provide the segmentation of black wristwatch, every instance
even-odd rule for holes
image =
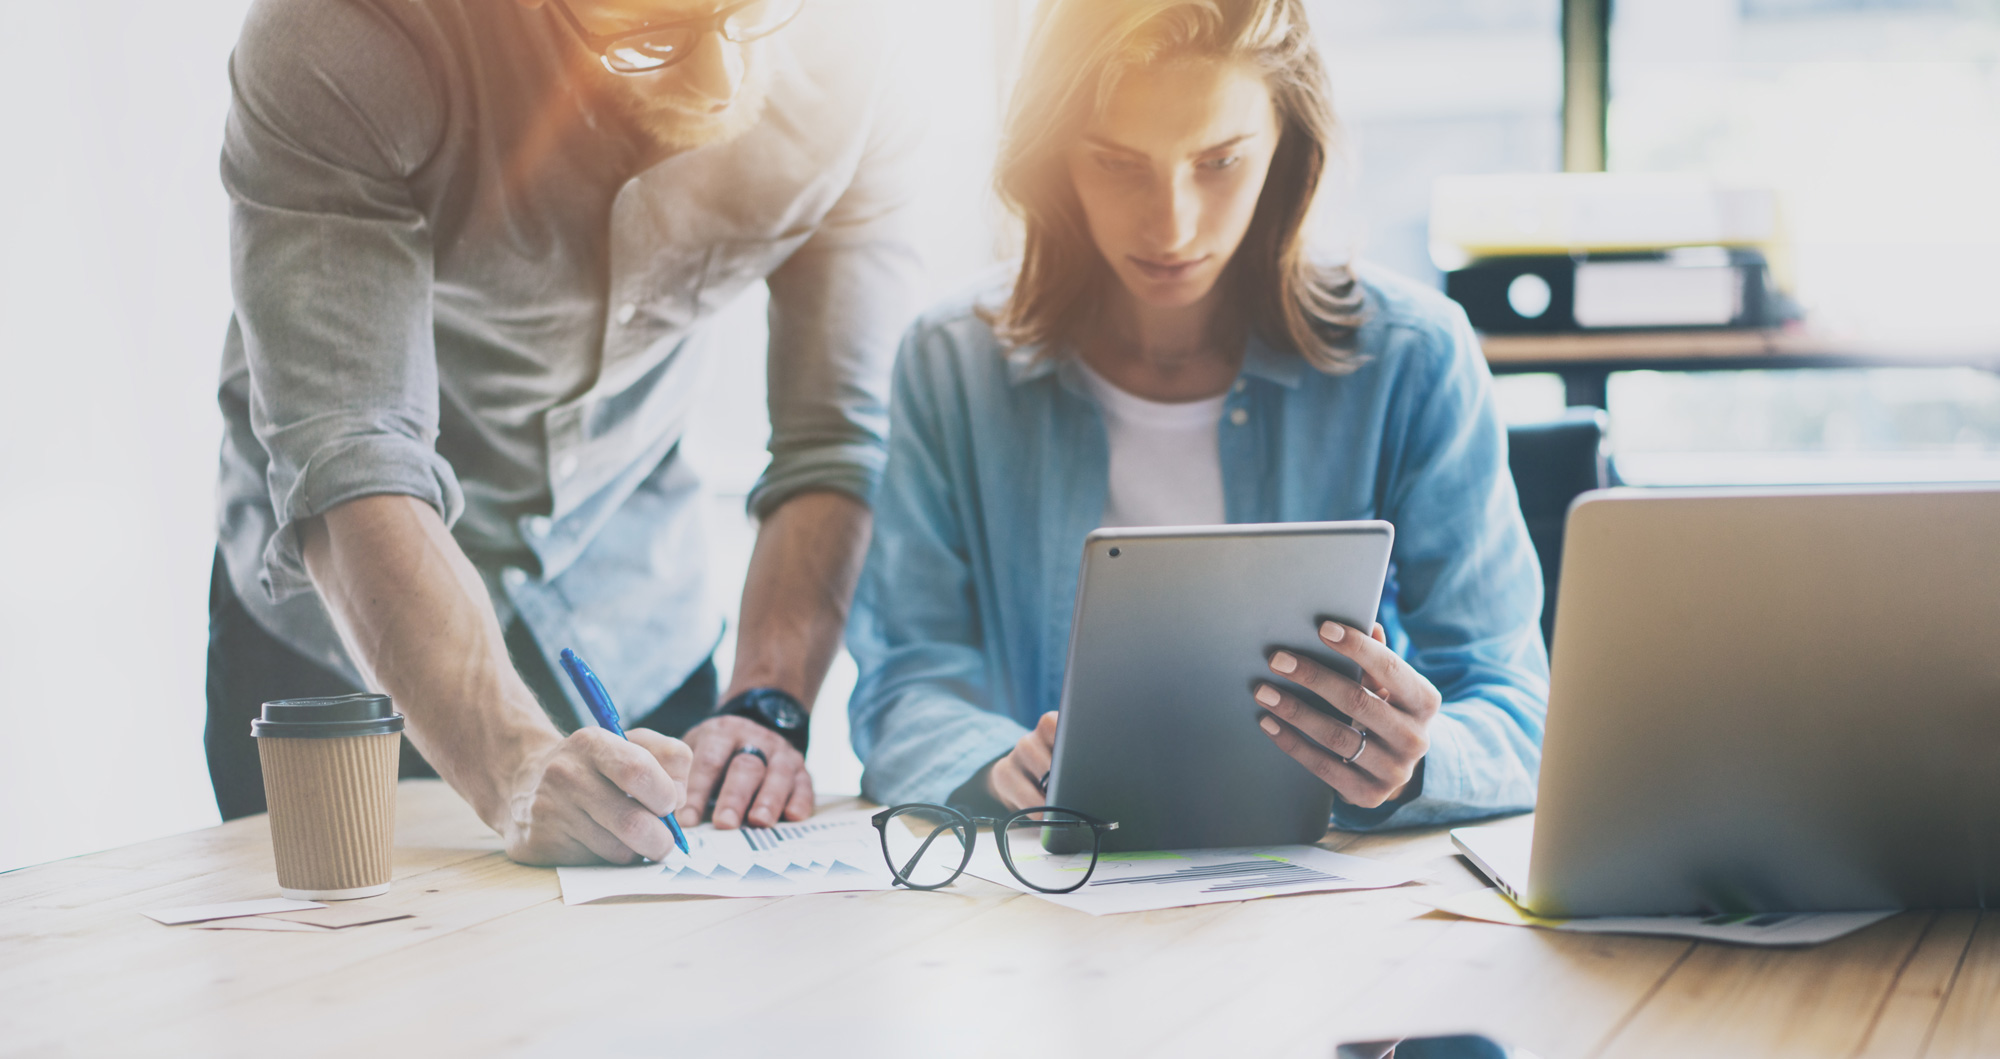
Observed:
[[[717,716],[738,716],[751,720],[780,734],[803,755],[806,751],[809,737],[809,714],[797,699],[781,689],[764,687],[748,689],[726,701],[716,710]]]

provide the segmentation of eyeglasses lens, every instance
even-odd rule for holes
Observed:
[[[884,847],[892,869],[905,884],[917,888],[934,888],[948,883],[958,872],[965,858],[966,843],[969,839],[961,819],[919,805],[897,811],[883,826]]]
[[[758,0],[732,13],[725,23],[724,32],[728,39],[738,42],[753,41],[776,31],[796,16],[803,5],[803,0]]]
[[[1030,886],[1049,891],[1067,891],[1081,886],[1093,868],[1096,860],[1097,839],[1094,829],[1082,817],[1062,811],[1046,811],[1031,817],[1013,818],[996,838],[1002,840],[1017,876]]]
[[[604,61],[615,73],[638,73],[657,69],[677,61],[697,42],[697,33],[686,29],[667,29],[651,34],[621,39],[604,55]]]

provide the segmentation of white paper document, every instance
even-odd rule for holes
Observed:
[[[1897,914],[1896,910],[1813,913],[1758,913],[1709,916],[1650,916],[1559,918],[1538,917],[1515,904],[1494,887],[1439,899],[1419,897],[1419,901],[1453,915],[1506,925],[1527,926],[1567,932],[1674,936],[1754,946],[1797,946],[1818,944],[1846,935]]]
[[[253,900],[181,907],[141,912],[146,916],[166,925],[173,925],[282,912],[290,912],[327,907],[318,902],[278,898]]]
[[[565,904],[576,905],[611,897],[639,895],[691,895],[729,897],[768,897],[830,892],[889,889],[893,884],[868,810],[822,813],[809,820],[765,829],[718,830],[707,824],[685,830],[691,851],[683,855],[677,848],[664,861],[624,867],[560,868],[558,874]]]
[[[1304,845],[1102,854],[1086,886],[1069,894],[1045,894],[1025,886],[1006,867],[990,834],[979,835],[967,870],[970,874],[1094,916],[1244,900],[1288,894],[1392,887],[1414,880],[1424,872]],[[1032,878],[1063,871],[1082,872],[1089,864],[1089,855],[1028,852],[1014,847],[1013,857]],[[1029,867],[1030,858],[1041,864]]]

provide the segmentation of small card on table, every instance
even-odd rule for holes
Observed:
[[[262,918],[327,929],[338,929],[409,918],[413,915],[402,910],[379,906],[372,906],[362,902],[354,902],[341,905],[290,912],[275,913]]]
[[[223,919],[326,908],[322,903],[281,898],[271,898],[248,901],[226,902],[141,912],[146,916],[166,925],[177,925]]]

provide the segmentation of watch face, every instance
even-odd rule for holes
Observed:
[[[789,695],[767,690],[755,694],[748,703],[780,729],[788,731],[802,729],[807,723],[807,714]]]

